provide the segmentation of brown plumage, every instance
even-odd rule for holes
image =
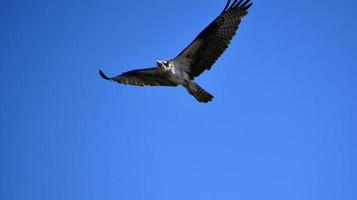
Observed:
[[[181,85],[186,88],[186,90],[200,102],[206,103],[213,100],[213,96],[206,91],[195,82],[194,78],[200,75],[205,69],[209,70],[212,66],[223,53],[230,43],[238,28],[242,18],[247,15],[249,7],[252,5],[251,0],[234,0],[231,4],[231,0],[228,0],[225,7],[218,17],[205,28],[195,39],[191,44],[187,47],[175,58],[169,61],[158,60],[156,68],[139,69],[126,72],[118,76],[111,78],[107,77],[102,71],[99,71],[100,76],[104,79],[114,81],[119,83],[140,86],[176,86]]]
[[[247,15],[249,7],[252,5],[251,0],[240,1],[236,0],[230,5],[231,0],[228,0],[227,4],[219,16],[200,33],[193,42],[180,53],[174,60],[176,62],[180,65],[183,65],[189,67],[185,70],[193,77],[198,77],[205,69],[209,70],[216,61],[223,53],[229,45],[231,40],[236,33],[242,18]]]
[[[129,71],[115,77],[110,78],[106,76],[103,72],[103,71],[99,70],[99,73],[102,78],[108,80],[115,81],[115,82],[129,85],[144,86],[176,86],[178,85],[174,83],[165,77],[164,76],[160,76],[157,72],[157,68],[149,68],[145,69],[141,69]]]

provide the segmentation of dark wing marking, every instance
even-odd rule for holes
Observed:
[[[223,53],[230,43],[238,28],[242,18],[248,13],[248,9],[252,4],[251,0],[234,0],[232,4],[230,4],[232,0],[228,0],[227,4],[219,16],[200,33],[191,44],[182,51],[174,60],[177,64],[177,65],[181,67],[193,77],[199,76],[205,69],[209,70],[216,61]]]
[[[148,68],[146,69],[141,69],[129,71],[122,74],[118,76],[111,78],[107,77],[100,69],[99,72],[100,76],[104,79],[113,81],[124,84],[140,86],[176,86],[178,85],[174,83],[165,77],[160,75],[157,71],[157,68]]]

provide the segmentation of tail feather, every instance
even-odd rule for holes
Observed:
[[[112,80],[112,79],[105,75],[103,71],[101,70],[99,70],[99,74],[103,79],[108,80]]]
[[[190,83],[187,88],[188,92],[198,100],[199,102],[206,103],[211,102],[214,97],[202,88],[196,83]]]

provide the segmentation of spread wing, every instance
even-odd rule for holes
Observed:
[[[157,68],[149,68],[145,69],[141,69],[129,71],[115,77],[111,78],[107,77],[100,69],[99,72],[100,76],[104,79],[113,81],[124,84],[140,86],[176,86],[178,85],[174,83],[165,77],[160,75],[157,70]]]
[[[200,33],[191,44],[187,47],[173,60],[177,65],[181,67],[193,77],[199,76],[205,69],[209,70],[216,61],[223,53],[228,46],[231,40],[235,34],[238,28],[242,18],[248,13],[248,9],[252,4],[251,0],[234,0],[231,5],[231,0],[228,0],[227,4],[219,16]]]

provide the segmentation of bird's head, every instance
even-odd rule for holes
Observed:
[[[157,67],[165,67],[167,64],[167,62],[163,60],[157,60]]]

